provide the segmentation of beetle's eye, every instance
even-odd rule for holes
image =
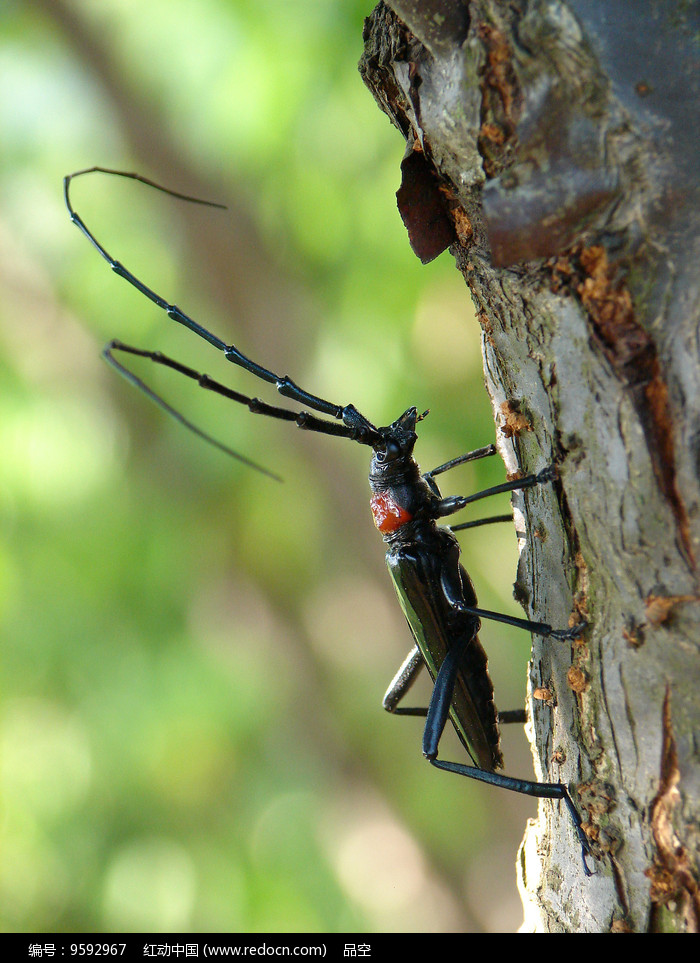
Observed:
[[[392,440],[387,443],[385,456],[386,460],[392,460],[397,458],[400,454],[400,446],[394,441]]]

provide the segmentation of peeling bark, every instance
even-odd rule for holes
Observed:
[[[692,44],[698,30],[698,7],[683,3],[631,4],[618,0],[523,0],[506,5],[490,0],[380,3],[366,23],[362,77],[408,143],[399,203],[415,251],[426,261],[449,246],[473,296],[480,322],[487,388],[493,400],[501,449],[508,471],[535,471],[554,461],[560,473],[556,485],[515,501],[525,517],[516,595],[530,617],[565,626],[573,612],[590,623],[582,639],[569,648],[535,639],[530,669],[531,729],[537,779],[567,781],[582,812],[596,858],[593,878],[585,879],[566,814],[547,802],[525,836],[518,863],[527,929],[538,931],[696,931],[698,927],[699,658],[700,596],[696,566],[699,537],[700,394],[697,196],[697,113],[699,79]]]

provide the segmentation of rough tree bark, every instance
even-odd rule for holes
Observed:
[[[366,23],[362,77],[407,142],[398,201],[415,252],[426,262],[449,246],[472,294],[483,331],[484,366],[508,470],[533,471],[555,461],[559,483],[527,497],[516,593],[530,617],[565,626],[569,617],[589,623],[579,644],[555,647],[536,637],[530,671],[533,748],[537,778],[570,783],[595,855],[592,878],[586,879],[565,809],[545,802],[524,840],[518,863],[528,931],[693,931],[698,928],[699,650],[700,608],[696,566],[699,540],[700,380],[698,341],[697,121],[698,75],[692,60],[698,29],[698,5],[617,0],[400,0],[378,6]]]

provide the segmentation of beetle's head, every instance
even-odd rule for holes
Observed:
[[[428,412],[419,415],[415,406],[406,410],[399,419],[389,426],[380,429],[381,439],[373,446],[374,450],[371,469],[371,473],[377,475],[395,469],[400,469],[401,465],[411,458],[417,437],[415,429],[417,423],[427,416]]]

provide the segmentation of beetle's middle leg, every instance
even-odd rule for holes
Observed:
[[[460,612],[481,619],[486,619],[504,623],[558,641],[568,641],[576,639],[586,627],[587,623],[583,622],[566,629],[555,629],[550,624],[517,617],[479,608],[475,605],[470,605],[465,602],[463,584],[459,575],[459,549],[456,544],[444,550],[452,555],[451,564],[443,564],[441,571],[441,584],[444,596],[455,613]]]

